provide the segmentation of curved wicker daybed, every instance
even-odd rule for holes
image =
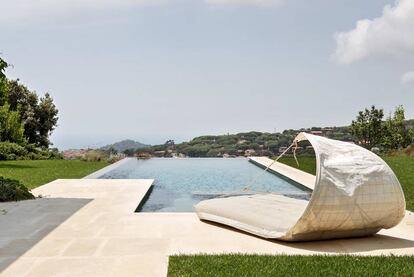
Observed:
[[[330,139],[301,132],[295,139],[296,143],[308,139],[315,151],[317,168],[315,186],[309,201],[297,199],[275,194],[258,194],[250,196],[240,196],[207,200],[198,203],[195,208],[200,219],[212,221],[233,227],[262,237],[290,241],[299,241],[364,236],[374,234],[383,228],[390,228],[398,224],[403,218],[405,211],[405,202],[404,195],[398,180],[388,165],[379,157],[373,153],[361,147],[354,144]]]

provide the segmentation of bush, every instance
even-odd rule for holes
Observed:
[[[23,147],[15,143],[5,142],[0,142],[0,160],[14,160],[18,158],[19,157],[24,157],[28,154],[27,150]]]
[[[106,161],[109,157],[108,153],[104,152],[106,151],[98,150],[91,150],[87,152],[82,156],[81,160],[86,161],[92,162],[99,161]]]
[[[0,202],[15,201],[25,200],[29,199],[33,199],[35,198],[33,194],[29,191],[27,187],[26,187],[18,181],[16,180],[5,178],[1,176],[0,177]]]
[[[50,149],[38,147],[32,144],[28,144],[20,145],[15,143],[7,142],[0,142],[0,160],[21,160],[25,159],[34,160],[57,159],[62,159],[62,155],[55,149]]]
[[[393,156],[405,156],[414,157],[414,145],[411,145],[403,149],[393,151],[389,153],[388,154],[388,155]]]

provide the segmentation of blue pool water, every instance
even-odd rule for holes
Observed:
[[[219,194],[226,193],[243,193],[243,188],[250,184],[249,188],[253,191],[266,192],[276,192],[286,194],[304,194],[304,191],[285,180],[269,172],[263,172],[263,169],[251,163],[246,158],[235,158],[231,159],[215,158],[154,158],[146,160],[131,159],[117,168],[99,178],[120,179],[155,179],[153,190],[140,211],[145,212],[194,212],[193,205],[202,200],[215,197]]]

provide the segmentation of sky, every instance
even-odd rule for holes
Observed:
[[[359,111],[372,105],[383,108],[387,116],[397,105],[404,105],[407,118],[414,118],[414,1],[356,0],[331,1],[326,0],[105,0],[41,0],[0,0],[0,54],[12,66],[7,71],[7,77],[17,79],[41,95],[47,92],[51,94],[59,110],[59,125],[50,138],[58,149],[96,147],[127,138],[150,144],[160,144],[171,138],[180,143],[198,135],[234,133],[253,130],[271,132],[314,126],[341,126],[349,124]]]

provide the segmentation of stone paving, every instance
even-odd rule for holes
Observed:
[[[0,203],[0,276],[166,276],[169,254],[222,253],[299,254],[307,255],[316,254],[337,254],[341,253],[367,255],[397,255],[414,254],[414,216],[410,211],[398,226],[389,230],[384,230],[373,237],[312,242],[293,243],[265,240],[239,231],[214,224],[199,221],[195,213],[134,213],[135,209],[152,184],[153,180],[124,180],[82,179],[78,180],[57,180],[33,190],[35,195],[41,194],[43,198],[33,200],[9,203]]]

